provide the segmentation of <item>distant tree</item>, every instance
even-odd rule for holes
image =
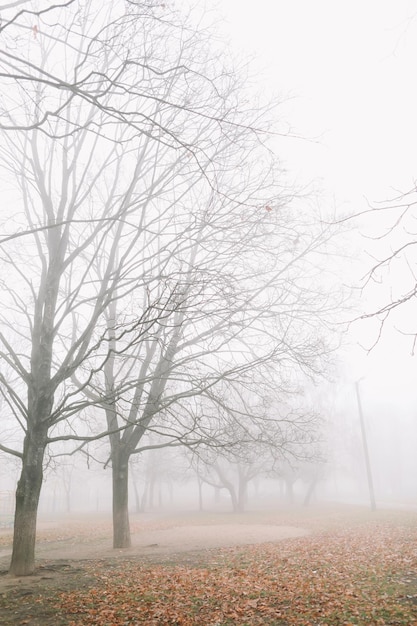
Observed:
[[[217,490],[225,489],[229,493],[233,511],[239,513],[244,511],[247,503],[248,488],[249,482],[260,474],[261,468],[250,463],[229,460],[218,456],[214,461],[206,462],[203,469],[200,458],[196,470],[198,479],[201,483],[210,485]]]
[[[269,403],[261,408],[254,405],[252,397],[248,407],[239,407],[234,403],[235,420],[229,420],[227,424],[228,436],[223,435],[221,439],[225,445],[216,447],[202,445],[192,453],[192,466],[199,480],[218,489],[226,489],[230,496],[234,512],[242,512],[245,508],[249,482],[260,476],[283,476],[290,489],[289,498],[292,493],[292,485],[297,476],[295,468],[305,464],[305,459],[314,459],[316,446],[320,433],[320,419],[316,413],[300,408],[294,409],[280,401],[278,414],[276,403]],[[254,386],[253,393],[259,392],[259,386]],[[263,394],[267,395],[267,391],[263,388]],[[288,399],[294,403],[294,397]],[[247,410],[252,403],[251,410]],[[293,468],[290,474],[289,467]]]
[[[151,434],[144,438],[149,441],[149,450],[139,455],[132,456],[130,460],[129,469],[135,497],[135,509],[137,513],[159,506],[165,506],[168,493],[168,504],[174,504],[174,486],[184,481],[187,475],[187,465],[185,456],[179,447],[170,447],[165,445],[159,448],[157,446],[158,440]],[[158,492],[158,497],[154,496],[156,488]]]
[[[233,219],[238,206],[223,199],[217,212],[212,197],[208,207],[202,207],[198,231],[192,235],[188,255],[183,257],[181,277],[167,297],[168,306],[160,306],[161,319],[148,335],[138,342],[128,359],[122,344],[115,341],[112,356],[95,379],[94,387],[107,389],[105,395],[111,397],[111,389],[120,387],[120,382],[128,377],[132,382],[132,389],[121,395],[106,407],[114,482],[114,545],[119,548],[130,544],[128,517],[128,465],[130,457],[149,448],[141,443],[146,433],[155,432],[163,441],[156,446],[225,446],[247,441],[253,446],[256,438],[248,429],[236,427],[244,419],[254,422],[254,416],[240,399],[240,390],[255,393],[263,388],[292,390],[283,373],[306,368],[316,372],[324,365],[319,363],[326,355],[325,345],[303,334],[299,323],[304,324],[304,314],[299,318],[297,311],[310,306],[310,324],[314,324],[313,315],[323,313],[317,292],[297,291],[297,277],[302,270],[297,257],[271,260],[270,269],[260,271],[269,264],[265,249],[279,247],[275,232],[269,244],[263,216],[258,211],[256,219]],[[264,435],[269,444],[283,446],[280,440],[272,440],[276,430],[272,417],[262,415]],[[299,428],[299,415],[286,415],[295,431]],[[142,302],[136,289],[139,309],[144,306],[149,293],[143,289]],[[287,228],[290,222],[288,214],[281,212],[279,219]],[[282,305],[282,298],[292,303],[289,315]],[[117,315],[115,308],[110,315],[110,326],[114,326]],[[189,222],[187,236],[195,230]],[[282,274],[282,260],[285,264],[285,278]],[[124,355],[120,361],[117,356],[120,351]],[[135,371],[138,381],[133,384]],[[314,303],[319,307],[314,314]]]

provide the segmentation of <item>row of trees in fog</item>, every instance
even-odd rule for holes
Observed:
[[[243,459],[230,453],[226,454],[218,448],[209,450],[210,454],[197,454],[186,447],[170,449],[166,447],[147,451],[133,458],[129,466],[130,484],[129,512],[133,515],[158,511],[177,511],[181,509],[205,511],[220,507],[234,513],[241,513],[263,505],[269,508],[301,504],[306,506],[321,499],[322,492],[326,489],[325,480],[328,468],[325,460],[317,458],[287,462],[283,458],[278,462],[270,458],[269,449],[264,446],[261,458]],[[70,456],[48,466],[45,476],[45,482],[40,501],[40,514],[65,514],[91,512],[101,513],[109,511],[109,473],[96,464],[86,473],[85,464]],[[0,514],[7,515],[12,510],[11,491],[0,492]]]
[[[323,277],[322,255],[329,247],[332,229],[305,199],[295,197],[269,144],[279,133],[278,109],[249,91],[245,69],[237,68],[207,29],[196,27],[167,4],[149,1],[81,2],[70,0],[52,5],[21,1],[1,5],[1,37],[0,162],[2,186],[1,231],[0,392],[3,429],[0,450],[17,458],[21,468],[17,487],[11,574],[24,575],[33,572],[37,512],[45,465],[51,457],[78,452],[112,468],[114,547],[130,545],[128,506],[129,461],[149,448],[186,446],[197,464],[220,451],[238,458],[260,457],[265,446],[275,459],[308,457],[315,448],[318,418],[299,393],[304,380],[324,373],[330,349],[332,317],[337,308],[335,292]]]

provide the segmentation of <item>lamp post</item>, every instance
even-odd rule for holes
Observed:
[[[374,489],[372,475],[369,453],[364,419],[362,408],[361,398],[360,394],[359,385],[361,379],[355,382],[356,393],[357,399],[361,430],[364,453],[367,477],[370,500],[371,508],[372,512],[376,510],[376,506]]]

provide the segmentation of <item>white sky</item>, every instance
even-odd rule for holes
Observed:
[[[220,6],[227,19],[233,47],[257,56],[259,67],[267,68],[259,80],[270,82],[273,91],[294,96],[282,109],[296,131],[307,137],[320,137],[320,145],[293,143],[290,152],[293,169],[299,167],[305,177],[321,177],[325,188],[335,195],[338,204],[348,203],[357,206],[365,195],[371,200],[386,198],[392,188],[408,188],[417,173],[416,157],[417,135],[417,0],[222,0]]]
[[[297,134],[310,138],[319,138],[318,143],[289,140],[279,146],[278,154],[284,154],[290,170],[303,181],[318,180],[323,190],[322,202],[337,205],[340,213],[356,212],[367,207],[367,200],[372,203],[392,197],[395,190],[404,191],[410,188],[417,175],[417,0],[221,0],[218,6],[227,19],[223,27],[230,35],[232,48],[255,58],[260,71],[259,78],[260,85],[282,95],[288,94],[293,97],[283,106],[283,113]],[[407,343],[395,333],[390,333],[366,364],[358,364],[356,376],[367,375],[368,379],[392,381],[393,388],[417,386],[417,356],[412,359],[407,355]]]

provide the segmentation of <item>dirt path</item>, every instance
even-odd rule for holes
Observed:
[[[100,558],[112,558],[132,556],[165,556],[192,551],[201,551],[209,549],[279,541],[288,538],[299,537],[308,534],[306,530],[294,527],[259,524],[213,524],[208,525],[185,525],[168,528],[151,530],[146,529],[134,534],[132,538],[132,547],[128,549],[113,550],[110,539],[81,544],[65,542],[53,542],[49,544],[40,544],[37,551],[38,556],[45,558],[78,560]]]
[[[288,538],[301,537],[309,532],[305,529],[287,526],[282,526],[259,524],[223,524],[211,525],[185,525],[169,528],[151,530],[147,529],[132,535],[132,547],[127,549],[112,549],[111,539],[92,540],[87,543],[76,539],[57,541],[45,541],[38,544],[36,552],[38,559],[66,559],[75,561],[107,558],[130,557],[170,556],[192,551],[203,551],[209,549],[279,541]],[[0,570],[4,570],[7,566],[12,550],[8,548],[0,550]]]
[[[71,537],[71,524],[67,522],[63,534],[68,536],[60,540],[48,540],[49,536],[55,539],[59,528],[58,522],[40,524],[41,538],[36,549],[37,569],[35,576],[16,578],[10,578],[6,573],[11,554],[10,546],[0,550],[0,594],[18,588],[23,593],[45,586],[59,586],[66,587],[73,575],[78,573],[85,562],[98,561],[110,563],[123,559],[152,562],[204,560],[204,551],[235,546],[275,542],[308,534],[307,530],[292,526],[265,523],[253,523],[250,517],[246,522],[243,517],[238,524],[231,518],[213,520],[191,519],[166,520],[146,523],[144,527],[132,533],[132,548],[115,550],[111,546],[111,526],[106,538],[94,538],[94,534],[84,536],[79,530],[88,528],[95,521],[77,521]]]

